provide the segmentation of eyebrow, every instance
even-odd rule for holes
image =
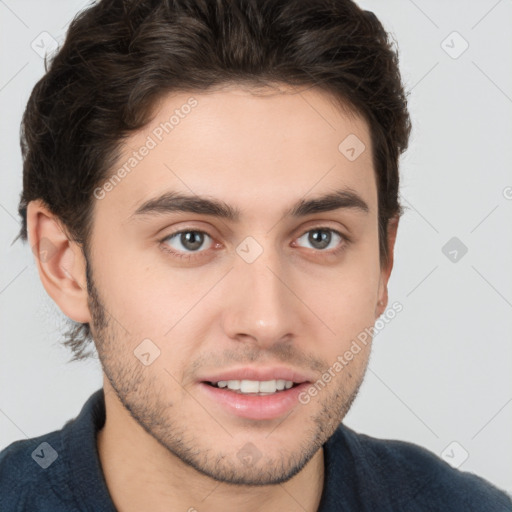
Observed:
[[[164,214],[172,212],[184,212],[208,215],[234,222],[239,222],[241,217],[241,210],[217,199],[195,195],[188,195],[170,191],[159,196],[148,200],[138,207],[131,217]],[[348,189],[333,192],[316,198],[300,200],[283,214],[296,218],[303,217],[311,214],[332,211],[340,209],[349,209],[365,213],[369,213],[369,206],[355,191]]]

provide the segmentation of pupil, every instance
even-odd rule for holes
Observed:
[[[328,246],[331,240],[331,232],[324,230],[315,230],[310,233],[309,237],[309,241],[314,247],[319,248],[324,248]],[[316,235],[320,234],[320,236]]]
[[[196,232],[190,231],[192,232],[186,232],[181,234],[181,242],[183,246],[190,250],[195,250],[201,247],[204,238],[202,233]]]

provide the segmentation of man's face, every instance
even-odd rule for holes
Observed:
[[[350,119],[334,106],[329,96],[316,90],[256,96],[238,87],[217,92],[172,94],[161,103],[156,116],[146,128],[129,138],[116,170],[127,163],[118,180],[96,192],[93,233],[90,241],[89,264],[92,272],[91,325],[103,369],[124,408],[117,411],[129,422],[133,419],[175,457],[217,480],[243,484],[270,484],[288,480],[306,464],[340,424],[361,384],[369,356],[369,343],[304,405],[299,398],[346,352],[357,335],[376,321],[378,300],[385,299],[385,279],[379,263],[377,195],[368,127],[360,118]],[[239,212],[239,219],[216,215],[205,209],[197,212],[172,209],[182,201],[147,202],[171,193],[217,201]],[[352,193],[342,207],[289,211],[301,203],[340,191]],[[294,381],[294,388],[272,392],[279,380]],[[353,155],[354,135],[366,146],[357,146]],[[271,394],[254,394],[259,387]],[[220,380],[222,388],[212,386]]]

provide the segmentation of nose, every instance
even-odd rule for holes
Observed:
[[[294,285],[291,271],[282,264],[276,254],[270,255],[270,249],[265,251],[256,261],[249,263],[237,257],[233,269],[229,274],[226,284],[227,289],[225,294],[227,298],[223,306],[223,328],[225,333],[229,338],[241,341],[249,341],[257,345],[261,348],[270,348],[275,344],[293,340],[301,330],[305,318],[304,306],[294,290]]]

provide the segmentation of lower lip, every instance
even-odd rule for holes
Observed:
[[[268,395],[255,395],[243,394],[230,391],[225,388],[218,388],[205,383],[201,382],[200,387],[207,396],[218,403],[230,413],[243,418],[258,420],[267,420],[279,418],[299,403],[298,398],[301,392],[305,390],[309,385],[308,383],[303,383],[289,389],[281,391]]]

